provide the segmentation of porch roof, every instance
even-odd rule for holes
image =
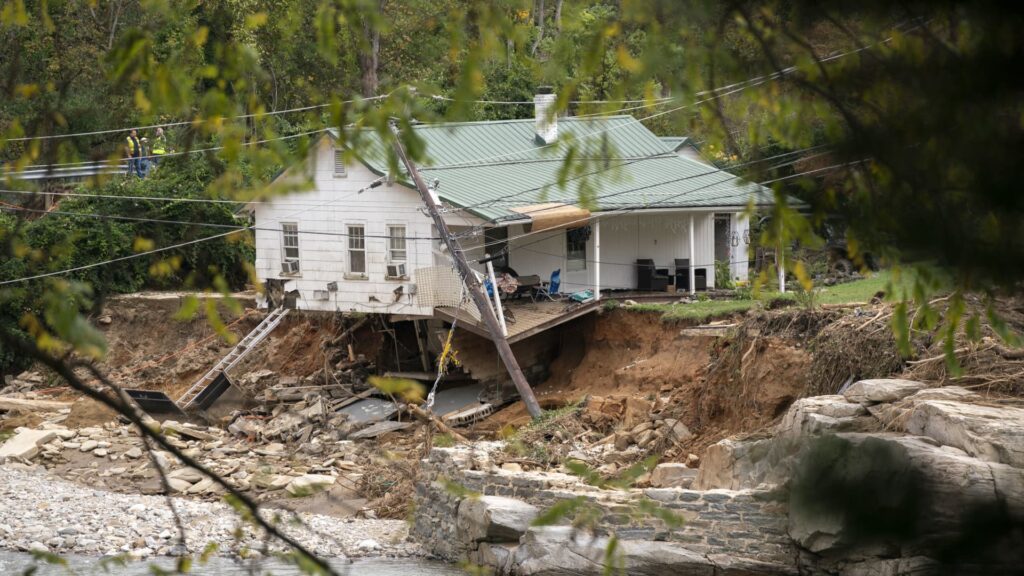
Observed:
[[[549,147],[535,141],[534,119],[417,125],[413,129],[425,146],[427,159],[420,168],[426,180],[440,180],[439,197],[448,203],[490,221],[523,219],[511,208],[549,202],[577,204],[592,211],[658,208],[743,208],[752,202],[759,207],[773,203],[772,191],[734,175],[675,154],[673,144],[665,142],[631,116],[612,116],[597,118],[558,118],[558,143]],[[387,173],[389,152],[373,132],[359,131],[361,158],[376,173]],[[568,171],[565,159],[572,158]]]

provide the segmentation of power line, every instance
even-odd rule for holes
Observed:
[[[624,207],[611,211],[594,214],[561,224],[564,227],[589,221],[591,220],[610,217],[647,209],[674,200],[678,198],[710,187],[724,184],[727,180],[709,184],[693,190],[689,190],[654,202],[650,202],[639,206]],[[757,184],[761,186],[794,178],[856,164],[863,161],[842,163],[789,175],[765,181]],[[484,249],[491,245],[502,244],[518,239],[541,234],[551,230],[542,230],[522,234],[510,237],[493,242],[470,247],[466,250],[477,250]],[[548,238],[540,238],[529,243],[514,247],[518,249],[546,240]],[[749,195],[748,191],[735,194],[729,195],[722,198],[731,198]],[[737,175],[732,178],[739,178]]]
[[[268,116],[273,116],[324,108],[333,105],[329,103],[324,103],[277,111],[251,113],[227,117],[196,118],[190,121],[183,121],[122,128],[63,134],[18,137],[4,139],[0,138],[0,142],[14,142],[38,140],[47,140],[128,132],[133,129],[140,130],[202,124],[203,122],[224,120],[228,121]],[[391,95],[387,94],[357,99],[344,100],[340,103],[344,104],[353,103],[359,101],[370,101],[382,99]]]
[[[0,281],[0,286],[23,282],[75,272],[109,264],[124,261],[195,244],[235,234],[245,229],[238,229],[211,236],[180,243],[174,245],[158,248],[121,257],[68,269],[41,274],[33,276],[4,281]]]
[[[10,205],[4,206],[0,205],[0,210],[32,212],[47,215],[53,214],[74,217],[83,217],[112,220],[159,224],[195,226],[219,228],[237,230],[243,230],[281,232],[282,229],[203,222],[159,219],[118,215],[36,209]],[[372,234],[356,235],[339,232],[334,232],[303,230],[298,230],[297,234],[349,237],[354,236],[362,238],[385,239],[394,238],[389,235],[376,235]],[[439,240],[439,237],[426,237],[404,236],[404,240],[419,241],[428,241]]]
[[[101,160],[97,161],[87,161],[72,163],[44,164],[26,166],[25,169],[34,169],[43,170],[56,167],[86,167],[90,166],[99,167],[119,167],[124,166],[126,160],[119,160],[115,163],[108,160]],[[292,139],[322,133],[329,129],[324,128],[283,136],[251,141],[241,142],[238,146],[249,146]],[[195,149],[179,152],[171,152],[161,155],[151,155],[140,158],[149,159],[159,159],[176,156],[180,156],[222,150],[226,146],[216,146],[207,148]],[[12,175],[21,173],[26,170],[12,173]],[[7,175],[0,172],[1,177]]]

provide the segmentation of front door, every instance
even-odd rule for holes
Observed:
[[[714,255],[716,262],[721,261],[730,262],[731,258],[731,228],[732,214],[716,214],[714,218]]]

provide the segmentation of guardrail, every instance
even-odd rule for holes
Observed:
[[[107,161],[96,161],[68,166],[49,166],[13,172],[0,172],[0,181],[10,178],[16,180],[33,181],[67,179],[82,179],[104,175],[126,174],[128,170],[128,165],[127,161],[114,164]]]

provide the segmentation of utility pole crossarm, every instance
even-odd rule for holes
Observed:
[[[469,294],[477,307],[504,364],[531,417],[536,418],[541,415],[541,409],[517,362],[509,344],[503,333],[498,320],[477,279],[465,258],[459,241],[450,232],[434,200],[416,167],[408,157],[401,143],[397,126],[392,125],[395,152],[409,173],[418,192],[426,207],[443,242],[447,245]]]

